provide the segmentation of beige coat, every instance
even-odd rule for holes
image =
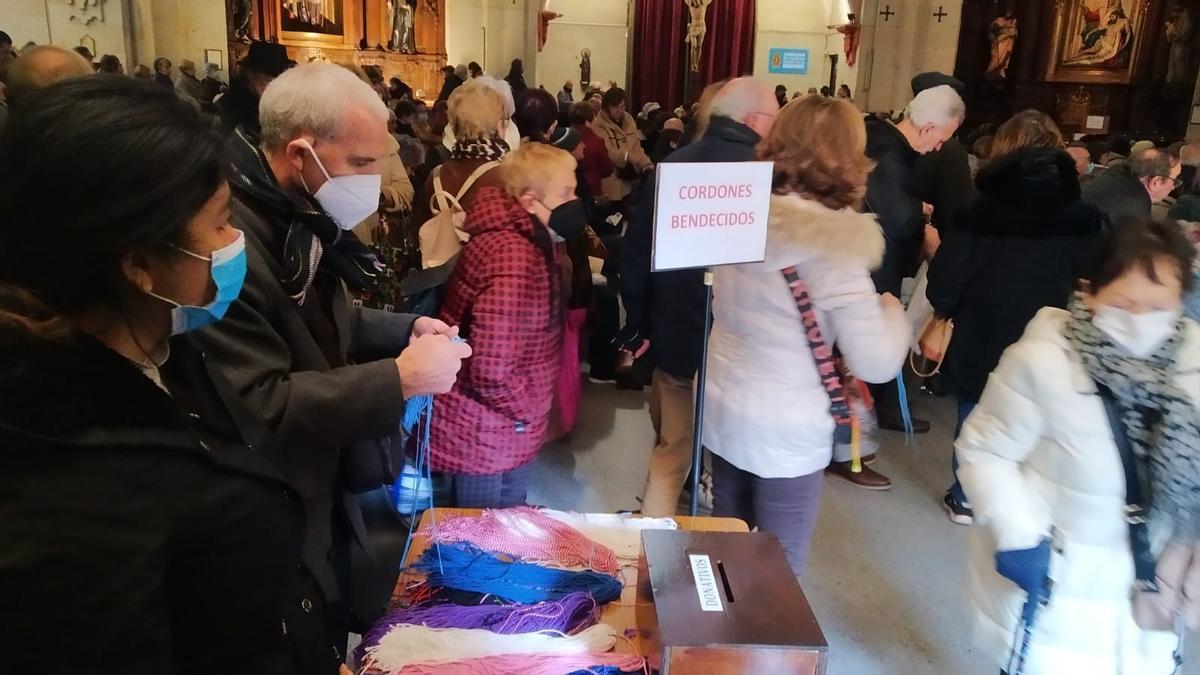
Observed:
[[[414,195],[414,188],[398,153],[393,151],[379,161],[381,180],[381,194],[382,198],[380,210],[390,213],[394,213],[411,208]],[[354,229],[355,234],[365,243],[370,244],[374,242],[374,233],[380,222],[378,210],[360,222]]]
[[[633,117],[626,112],[621,124],[614,123],[605,112],[600,112],[595,118],[592,125],[594,131],[604,142],[613,165],[619,170],[630,164],[637,165],[648,162],[640,145],[640,137]],[[632,191],[632,181],[621,179],[615,174],[602,180],[603,196],[612,201],[623,199]]]

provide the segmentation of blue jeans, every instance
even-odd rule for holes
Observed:
[[[952,446],[952,473],[954,477],[954,481],[948,490],[952,497],[961,504],[967,503],[967,498],[960,484],[957,476],[958,464],[957,456],[955,451]],[[955,432],[955,439],[956,441],[965,422],[978,403],[959,399],[957,403],[957,420]]]

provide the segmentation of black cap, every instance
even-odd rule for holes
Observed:
[[[566,127],[558,127],[553,134],[551,138],[551,144],[568,152],[573,152],[582,140],[582,134],[577,130],[568,126]]]
[[[963,82],[951,76],[934,71],[919,74],[912,78],[911,83],[912,92],[914,96],[925,90],[944,85],[950,86],[961,96],[965,90],[965,86]]]
[[[281,44],[258,41],[252,41],[250,45],[248,52],[245,58],[238,62],[239,67],[248,70],[259,72],[276,77],[297,64],[288,57],[286,47]]]

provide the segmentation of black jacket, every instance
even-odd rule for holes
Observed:
[[[627,315],[626,331],[635,330],[651,340],[658,367],[679,378],[691,379],[697,371],[706,330],[704,322],[706,292],[703,283],[703,269],[695,269],[650,273],[655,193],[653,176],[649,176],[642,189],[624,242],[620,265],[620,291]],[[747,126],[724,117],[714,117],[702,139],[684,147],[667,157],[664,162],[726,162],[755,160],[755,145],[761,137]]]
[[[1130,171],[1125,162],[1106,170],[1082,187],[1082,200],[1098,207],[1104,214],[1108,225],[1113,226],[1135,220],[1150,218],[1152,204],[1149,193],[1146,188]]]
[[[258,113],[259,97],[242,75],[233,79],[228,90],[216,103],[220,109],[222,125],[227,132],[231,132],[238,127],[242,127],[257,138],[261,131]]]
[[[297,567],[304,516],[299,496],[282,474],[258,452],[205,433],[192,413],[127,360],[86,335],[58,343],[15,338],[0,335],[0,571],[0,671],[16,673],[127,673],[139,675],[237,673],[332,675],[338,668],[327,649],[303,657],[324,632],[319,618],[301,611],[303,585]],[[170,363],[196,357],[184,341],[173,343]]]
[[[955,215],[969,203],[973,190],[968,153],[956,137],[945,142],[940,150],[920,155],[914,164],[913,185],[916,196],[921,200],[933,205],[932,225],[940,231],[951,224]]]
[[[443,86],[436,100],[448,100],[453,91],[463,84],[465,82],[455,74],[448,74],[445,77]]]
[[[916,193],[913,180],[914,168],[918,155],[897,128],[889,122],[872,116],[866,119],[867,139],[866,154],[877,164],[868,177],[864,210],[877,214],[886,242],[884,260],[873,276],[878,292],[889,292],[899,297],[902,278],[914,276],[919,265],[924,232],[924,219],[921,200]]]
[[[1072,158],[1062,150],[1029,149],[993,160],[979,171],[976,181],[979,193],[943,235],[942,243],[929,269],[927,295],[938,316],[954,318],[955,329],[943,370],[960,399],[977,402],[990,372],[995,368],[1004,350],[1019,339],[1026,326],[1041,307],[1066,307],[1081,265],[1102,231],[1102,216],[1096,207],[1080,202],[1080,187]]]

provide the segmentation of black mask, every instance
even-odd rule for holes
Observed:
[[[569,240],[583,234],[588,223],[582,200],[574,199],[560,205],[551,211],[548,227],[565,240]]]

